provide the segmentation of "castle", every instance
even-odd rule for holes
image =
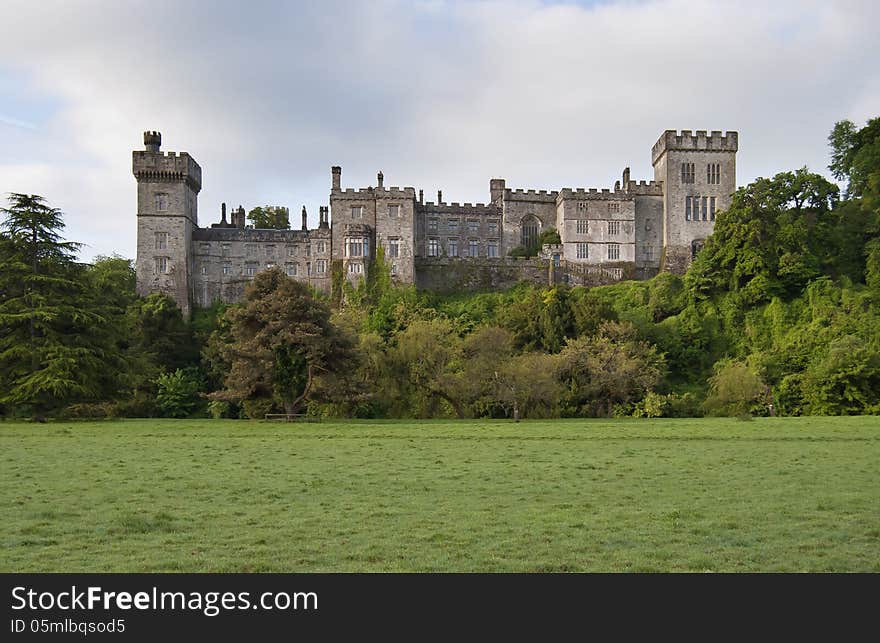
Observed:
[[[201,188],[201,168],[188,153],[161,152],[161,134],[144,132],[144,150],[133,151],[133,170],[138,189],[137,290],[141,296],[157,290],[171,295],[187,317],[193,306],[206,307],[215,301],[238,302],[249,280],[260,270],[274,266],[324,292],[330,292],[334,269],[353,282],[363,278],[380,246],[395,281],[440,290],[501,287],[523,280],[591,285],[629,278],[646,279],[661,270],[682,273],[713,228],[717,212],[728,207],[735,188],[735,161],[738,144],[738,132],[666,130],[652,147],[653,181],[632,181],[627,167],[612,189],[521,190],[508,188],[504,179],[490,179],[488,204],[445,203],[439,191],[436,202],[424,201],[423,191],[408,187],[386,187],[380,171],[375,188],[343,189],[341,167],[333,166],[329,206],[320,206],[318,228],[308,229],[303,207],[301,229],[256,229],[245,224],[245,210],[240,206],[228,215],[223,203],[220,221],[204,228],[198,225],[197,196]],[[557,229],[561,243],[544,245],[536,259],[509,257],[515,247],[535,247],[542,230]]]

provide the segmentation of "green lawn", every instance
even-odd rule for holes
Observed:
[[[880,417],[731,420],[582,420],[535,422],[375,422],[279,424],[255,422],[145,420],[37,425],[0,423],[0,511],[0,571],[247,571],[880,571]]]

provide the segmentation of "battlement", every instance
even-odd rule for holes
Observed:
[[[505,189],[504,199],[512,201],[547,202],[555,202],[558,195],[558,191],[539,190]]]
[[[654,145],[652,149],[652,163],[655,164],[664,153],[671,150],[688,151],[711,151],[736,152],[738,148],[738,131],[729,131],[723,134],[720,130],[714,130],[707,134],[707,130],[698,130],[694,133],[690,130],[683,130],[679,133],[675,130],[666,130]]]
[[[415,189],[412,187],[406,187],[402,188],[395,186],[387,188],[376,188],[372,187],[358,188],[348,188],[331,191],[331,197],[335,199],[359,199],[357,200],[382,198],[391,199],[415,199]]]
[[[500,210],[496,205],[478,203],[474,204],[468,203],[461,204],[457,202],[438,204],[431,202],[427,202],[423,204],[417,204],[416,211],[425,214],[457,214],[465,216],[495,216],[500,215]]]
[[[663,181],[642,181],[630,181],[626,189],[630,195],[647,196],[663,196]]]
[[[201,169],[197,162],[186,152],[177,153],[173,152],[138,151],[133,151],[133,173],[138,181],[184,182],[195,191],[199,192],[201,188]]]

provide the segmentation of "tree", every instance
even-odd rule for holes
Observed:
[[[715,373],[710,379],[710,386],[709,395],[704,403],[704,408],[709,415],[720,416],[744,416],[758,410],[762,410],[769,401],[769,389],[761,380],[745,363],[727,360],[723,360],[715,364]]]
[[[837,202],[839,188],[821,176],[803,169],[780,173],[770,179],[760,178],[736,192],[729,210],[719,213],[714,230],[686,276],[686,284],[691,295],[699,300],[729,292],[737,293],[738,306],[747,307],[770,301],[773,296],[799,294],[808,282],[832,263],[835,251],[828,242],[834,223],[832,212]]]
[[[216,351],[231,365],[222,390],[213,394],[212,398],[234,402],[260,399],[281,405],[287,414],[294,414],[308,398],[316,378],[321,373],[348,369],[353,358],[353,341],[331,324],[329,308],[322,300],[316,299],[307,285],[289,278],[279,269],[273,268],[259,273],[245,291],[245,300],[242,305],[230,307],[225,315],[232,341],[226,344],[221,337],[212,337]]]
[[[199,403],[199,391],[203,385],[197,369],[190,368],[185,370],[178,369],[171,373],[165,373],[159,376],[156,381],[157,389],[157,402],[164,415],[168,417],[180,418],[189,416]]]
[[[567,406],[569,412],[578,415],[599,416],[604,415],[610,417],[616,404],[628,404],[640,400],[660,382],[665,370],[665,360],[655,347],[638,338],[636,327],[627,322],[606,322],[601,325],[597,334],[592,337],[582,337],[568,341],[559,355],[559,377],[565,388],[563,403]]]
[[[866,346],[864,341],[856,336],[847,335],[832,342],[826,355],[812,364],[805,373],[802,382],[802,389],[810,414],[825,415],[844,415],[880,412],[880,352],[874,347]]]
[[[15,408],[27,408],[35,420],[42,420],[48,412],[74,400],[85,399],[98,393],[97,374],[104,370],[108,347],[101,344],[100,327],[106,320],[83,304],[90,299],[85,267],[74,261],[79,244],[62,240],[63,220],[61,210],[49,206],[42,196],[13,193],[9,195],[9,206],[0,210],[6,217],[0,229],[0,365],[2,381],[0,404]]]
[[[289,210],[286,206],[267,206],[257,206],[247,214],[247,218],[255,228],[266,229],[290,229]]]

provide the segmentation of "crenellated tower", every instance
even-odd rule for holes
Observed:
[[[161,152],[161,133],[153,131],[144,132],[144,150],[133,150],[133,172],[138,184],[137,213],[138,222],[136,272],[137,293],[143,295],[158,291],[166,293],[176,301],[186,318],[191,310],[193,277],[192,232],[198,227],[197,196],[201,188],[201,168],[188,153]]]
[[[690,130],[666,130],[652,148],[652,161],[656,181],[663,181],[662,255],[659,269],[680,274],[684,273],[705,240],[713,231],[717,211],[728,209],[736,184],[736,153],[738,149],[738,134],[735,130],[726,132],[698,130],[694,133]]]

